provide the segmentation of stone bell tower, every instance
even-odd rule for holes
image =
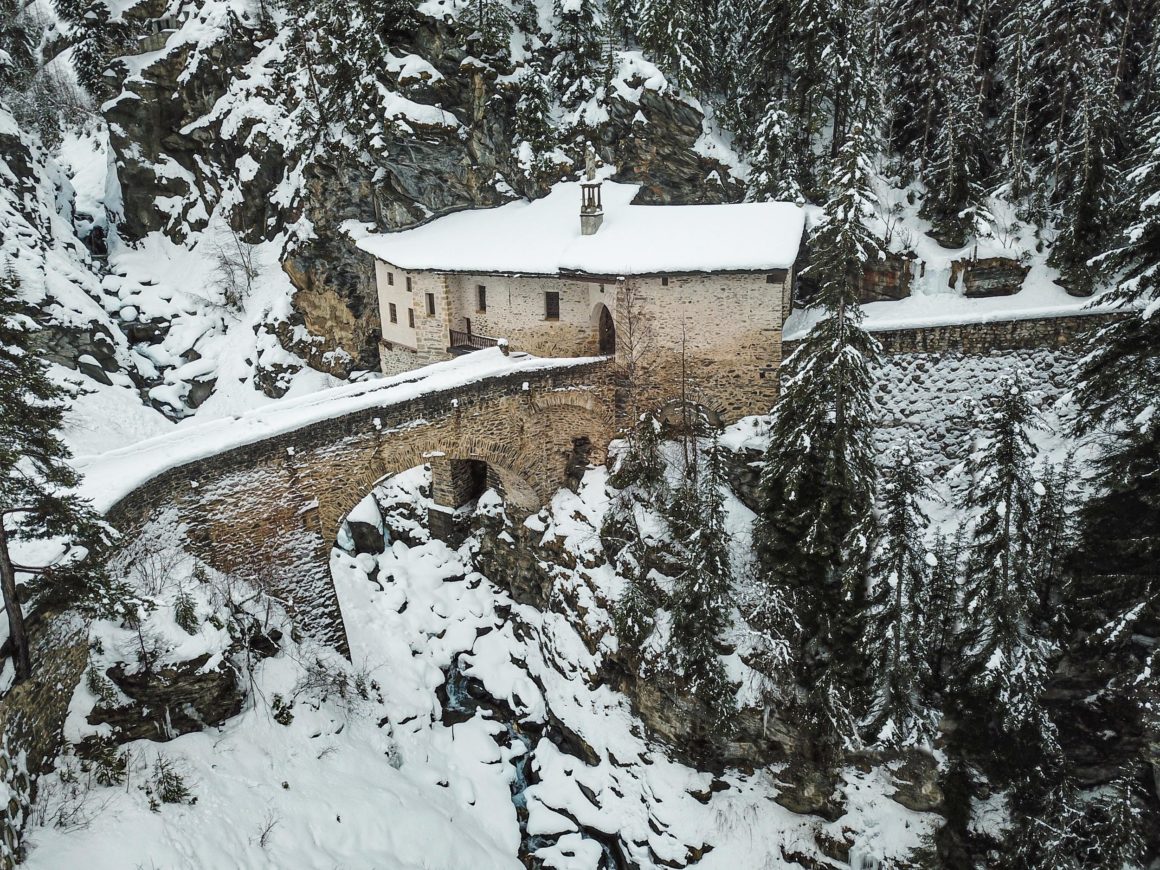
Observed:
[[[585,178],[581,182],[582,203],[580,215],[582,235],[592,235],[596,233],[603,221],[603,211],[601,197],[601,182],[596,177],[596,155],[590,144],[586,151],[586,159]]]

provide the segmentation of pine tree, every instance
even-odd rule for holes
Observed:
[[[508,46],[512,30],[512,20],[507,6],[498,0],[471,0],[461,14],[461,22],[469,31],[467,42],[469,49],[475,52],[482,59],[506,59],[508,52]]]
[[[924,690],[930,683],[930,661],[924,643],[928,635],[923,607],[931,567],[923,539],[928,519],[919,502],[929,491],[922,471],[915,460],[913,444],[897,452],[884,486],[880,525],[881,537],[870,567],[870,600],[862,642],[863,655],[872,665],[873,684],[869,707],[863,719],[871,739],[888,745],[905,746],[927,743],[935,734],[936,718],[923,701]]]
[[[591,0],[555,0],[554,14],[558,23],[555,32],[555,46],[558,50],[549,76],[561,104],[568,110],[577,110],[596,95],[598,86],[598,70],[601,54],[600,36],[602,28],[596,3]]]
[[[1112,138],[1114,126],[1114,95],[1109,75],[1111,52],[1092,50],[1082,54],[1084,69],[1078,81],[1078,112],[1068,131],[1063,149],[1056,162],[1056,188],[1065,194],[1061,231],[1052,250],[1051,262],[1060,268],[1068,287],[1074,293],[1086,295],[1091,294],[1100,273],[1087,262],[1104,249],[1108,241],[1107,225],[1115,194],[1113,174],[1114,148]]]
[[[722,722],[733,707],[730,689],[717,650],[719,639],[728,626],[730,613],[729,592],[732,580],[729,552],[730,537],[725,525],[723,490],[725,480],[720,444],[713,442],[695,474],[686,473],[668,503],[666,512],[683,571],[675,580],[675,588],[670,602],[671,624],[669,653],[675,670],[683,675],[696,695],[706,700]]]
[[[1038,486],[1039,498],[1033,522],[1036,544],[1031,568],[1034,579],[1038,611],[1037,617],[1047,633],[1063,641],[1067,623],[1062,617],[1064,606],[1071,596],[1064,566],[1076,544],[1074,529],[1074,485],[1077,472],[1071,454],[1059,465],[1049,465],[1042,472]]]
[[[57,434],[63,420],[63,390],[48,379],[45,367],[31,345],[32,322],[19,302],[19,282],[10,262],[0,278],[0,580],[11,638],[16,681],[26,680],[32,673],[18,572],[35,577],[46,592],[75,604],[82,593],[94,598],[116,590],[108,583],[102,587],[103,573],[92,563],[104,538],[103,526],[88,504],[71,492],[80,480],[68,463],[69,451]],[[21,540],[67,537],[91,557],[50,567],[16,564],[11,558],[11,544]]]
[[[952,66],[958,42],[957,24],[960,18],[958,4],[944,0],[884,0],[883,11],[886,39],[885,52],[890,78],[889,85],[893,143],[921,168],[925,167],[935,149],[935,142],[940,124],[947,116],[946,101],[949,92],[947,75]]]
[[[1029,132],[1029,118],[1034,87],[1029,68],[1029,56],[1032,50],[1033,22],[1036,13],[1032,0],[1012,0],[999,25],[999,51],[998,61],[1005,84],[1004,97],[1000,105],[999,130],[1001,137],[1000,162],[1003,182],[1007,187],[1013,200],[1018,202],[1029,192],[1030,174],[1027,151]]]
[[[853,127],[843,147],[833,177],[833,194],[825,209],[830,218],[814,229],[811,239],[813,258],[809,271],[818,284],[817,301],[826,312],[782,366],[782,393],[773,420],[760,486],[762,506],[753,538],[764,580],[776,597],[793,602],[800,622],[799,682],[820,692],[818,702],[849,698],[852,687],[861,680],[858,664],[848,652],[857,646],[857,620],[863,605],[865,569],[875,537],[873,511],[875,471],[871,439],[874,415],[870,371],[879,354],[878,344],[862,328],[856,283],[867,261],[881,255],[879,244],[861,221],[873,211],[867,138],[860,127]],[[819,726],[849,719],[830,708],[823,714],[809,714]]]
[[[637,18],[637,35],[642,46],[664,71],[669,73],[675,86],[685,91],[700,92],[709,84],[707,65],[711,47],[711,22],[705,19],[706,10],[698,0],[640,0]]]
[[[735,63],[734,80],[735,93],[724,101],[722,116],[731,121],[738,146],[751,152],[760,147],[760,141],[755,135],[756,129],[773,104],[784,108],[788,116],[794,116],[796,104],[790,97],[789,44],[786,39],[791,5],[779,0],[737,0],[733,28],[745,38],[736,40],[735,61],[730,57],[722,61]],[[798,134],[805,134],[800,125],[795,126]]]
[[[749,185],[749,198],[754,201],[780,201],[805,202],[799,182],[801,172],[795,161],[800,149],[797,144],[797,130],[789,114],[776,102],[771,102],[757,129],[755,141],[755,150],[750,160],[752,168]]]
[[[1047,679],[1051,646],[1036,624],[1035,578],[1033,568],[1035,546],[1034,522],[1037,499],[1032,471],[1036,449],[1028,436],[1034,415],[1018,379],[1003,379],[980,426],[986,434],[970,462],[973,484],[967,509],[974,515],[965,589],[967,640],[963,654],[965,687],[985,721],[993,722],[1009,736],[1022,740],[1028,749],[1040,748],[1047,738],[1040,698]]]
[[[609,481],[619,492],[606,516],[601,532],[606,551],[618,575],[626,580],[626,588],[615,608],[614,617],[618,637],[632,647],[637,647],[652,633],[659,600],[658,591],[648,577],[649,566],[652,561],[641,531],[637,515],[638,509],[666,503],[667,485],[660,448],[660,423],[651,415],[642,415],[636,426],[626,434],[626,443]]]
[[[23,10],[23,4],[15,0],[0,0],[0,94],[9,88],[22,87],[36,67],[33,42],[27,26]]]
[[[1081,531],[1075,562],[1076,576],[1071,616],[1091,641],[1072,653],[1076,666],[1103,686],[1101,706],[1118,727],[1160,736],[1160,632],[1160,586],[1155,573],[1160,560],[1160,255],[1160,109],[1144,125],[1143,143],[1134,157],[1134,168],[1128,176],[1127,227],[1118,245],[1105,258],[1104,265],[1116,282],[1106,298],[1120,305],[1122,316],[1089,333],[1075,397],[1079,410],[1075,434],[1096,434],[1101,451],[1095,461],[1095,493],[1078,512]]]
[[[945,109],[922,175],[928,191],[920,213],[934,224],[932,235],[946,247],[962,247],[975,229],[983,197],[980,160],[983,121],[979,89],[972,66],[971,44],[966,34],[958,33],[949,38],[944,75],[939,83]]]
[[[939,535],[934,541],[930,551],[934,561],[919,599],[919,609],[924,614],[921,645],[926,657],[924,668],[928,681],[924,688],[924,698],[929,706],[933,706],[942,702],[947,687],[950,665],[957,657],[956,638],[958,630],[958,617],[961,607],[958,585],[964,541],[961,526],[952,539]]]
[[[91,94],[101,101],[112,94],[103,76],[109,62],[116,54],[115,47],[121,43],[125,35],[124,26],[113,20],[112,12],[106,0],[64,0],[55,4],[58,12],[72,27],[69,37],[72,44],[72,63],[80,83]]]
[[[518,80],[519,90],[515,116],[515,150],[528,171],[536,175],[545,177],[550,174],[551,164],[549,156],[556,146],[555,134],[546,79],[537,69],[530,65],[525,67]]]
[[[816,190],[818,174],[815,146],[820,144],[825,130],[832,130],[828,153],[834,156],[853,123],[868,120],[860,110],[858,102],[868,94],[859,92],[860,86],[866,84],[864,58],[856,25],[861,4],[856,0],[804,0],[790,7],[784,39],[789,45],[788,66],[792,89],[791,104],[799,132],[795,162],[799,168],[802,186],[809,196]]]

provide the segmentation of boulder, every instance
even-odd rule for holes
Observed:
[[[112,727],[114,741],[119,744],[138,739],[165,741],[224,722],[241,711],[243,692],[237,682],[234,670],[224,659],[211,669],[203,671],[211,656],[206,654],[190,660],[155,670],[140,670],[130,673],[119,663],[108,669],[105,674],[131,702],[121,707],[108,707],[98,704],[87,716],[91,725],[108,724]]]
[[[977,298],[1012,295],[1020,290],[1030,268],[1015,260],[1003,257],[981,258],[983,259],[957,260],[952,262],[949,284],[953,289],[961,284],[964,295],[970,298]]]

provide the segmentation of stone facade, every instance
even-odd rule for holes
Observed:
[[[725,421],[769,410],[777,396],[776,372],[781,360],[781,327],[792,306],[793,270],[777,270],[771,273],[724,273],[615,277],[446,273],[402,270],[381,260],[375,263],[383,333],[382,371],[393,374],[449,357],[452,331],[506,340],[514,350],[555,357],[600,355],[601,351],[600,316],[606,309],[615,326],[617,366],[626,369],[630,356],[637,359],[637,386],[644,400],[660,407],[684,395]],[[547,293],[558,294],[558,307],[550,317]]]
[[[305,633],[346,651],[345,631],[329,571],[329,552],[344,516],[384,477],[425,463],[446,459],[485,462],[516,514],[535,510],[573,475],[578,455],[599,464],[614,430],[609,365],[599,362],[495,378],[383,407],[359,411],[237,448],[165,472],[125,497],[109,511],[109,520],[130,535],[152,517],[183,528],[188,549],[215,568],[273,586]]]

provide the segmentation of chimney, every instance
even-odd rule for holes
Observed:
[[[601,197],[601,181],[596,179],[596,158],[594,150],[589,145],[586,154],[586,162],[585,179],[581,181],[582,201],[580,215],[582,235],[592,235],[596,233],[603,221],[603,211]]]

